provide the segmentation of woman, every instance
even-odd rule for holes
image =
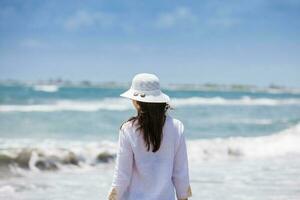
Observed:
[[[184,129],[182,122],[177,119],[173,118],[167,114],[169,97],[160,90],[159,78],[152,74],[143,73],[137,75],[133,78],[131,88],[119,96],[131,99],[137,111],[137,115],[128,120],[120,126],[118,149],[112,185],[108,197],[109,200],[175,200],[176,196],[180,200],[185,200],[192,195],[189,179],[188,159],[187,154],[185,138],[183,133]]]

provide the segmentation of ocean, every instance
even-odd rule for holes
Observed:
[[[136,113],[130,100],[120,98],[119,94],[127,89],[123,87],[70,86],[22,84],[0,84],[0,199],[7,200],[79,200],[83,199],[96,200],[105,200],[112,180],[118,136],[118,130],[122,122]],[[162,90],[171,97],[171,105],[173,109],[169,111],[170,115],[181,120],[185,126],[190,169],[190,178],[193,196],[191,199],[221,200],[300,200],[300,92],[273,90],[197,90],[180,87],[178,88],[166,88]]]

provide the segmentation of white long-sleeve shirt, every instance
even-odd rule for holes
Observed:
[[[108,200],[167,200],[184,199],[192,196],[189,178],[188,158],[184,133],[184,127],[182,122],[166,114],[166,120],[163,129],[163,136],[159,150],[157,152],[147,151],[144,141],[143,136],[140,131],[136,131],[136,122],[132,127],[132,122],[128,122],[124,123],[119,132],[119,138],[118,149],[112,185],[108,195]]]

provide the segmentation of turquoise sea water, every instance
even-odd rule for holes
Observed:
[[[63,199],[70,191],[74,191],[68,199],[105,199],[106,193],[111,182],[119,126],[125,120],[136,113],[130,101],[119,97],[124,88],[85,87],[64,87],[41,85],[1,85],[0,90],[0,199]],[[276,92],[267,91],[263,92],[251,91],[207,91],[168,89],[163,89],[172,99],[170,103],[174,110],[169,110],[170,115],[181,120],[185,126],[185,134],[187,139],[190,164],[191,183],[194,190],[194,199],[284,199],[291,200],[300,198],[300,164],[299,160],[300,152],[300,93]]]

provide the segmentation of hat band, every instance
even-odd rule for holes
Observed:
[[[161,90],[157,89],[159,90],[152,90],[146,91],[142,90],[138,90],[131,88],[131,89],[134,95],[135,93],[138,94],[134,96],[141,95],[149,95],[156,96],[161,94]]]

